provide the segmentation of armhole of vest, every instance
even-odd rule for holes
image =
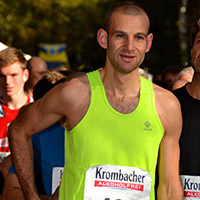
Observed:
[[[79,129],[79,128],[85,119],[88,115],[89,111],[90,113],[91,107],[94,103],[95,105],[95,100],[94,96],[96,95],[94,95],[95,91],[94,89],[97,85],[98,87],[98,82],[100,77],[98,70],[97,70],[95,71],[94,71],[86,73],[86,74],[88,78],[90,90],[91,91],[90,102],[88,109],[84,116],[81,120],[72,130],[68,131],[66,127],[66,124],[64,128],[65,128],[65,133],[68,133],[69,135],[73,134],[75,130]],[[65,142],[66,144],[66,139]]]
[[[152,98],[151,102],[152,100],[153,110],[154,113],[159,126],[160,126],[161,130],[163,134],[164,137],[164,128],[159,116],[157,111],[156,108],[155,99],[155,95],[153,87],[153,83],[152,82],[150,87],[152,92],[151,98]]]
[[[153,83],[151,81],[147,80],[144,79],[146,78],[141,77],[145,80],[142,82],[146,82],[144,83],[148,89],[150,95],[150,99],[152,107],[153,112],[155,117],[156,117],[156,120],[161,129],[161,130],[163,133],[164,135],[164,128],[159,117],[158,113],[156,109],[155,100],[155,95],[153,87]]]

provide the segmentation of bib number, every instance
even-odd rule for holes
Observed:
[[[142,170],[138,168],[121,166],[109,165],[101,165],[97,166],[94,166],[87,170],[86,174],[85,183],[84,196],[84,200],[136,200],[134,199],[148,200],[150,199],[151,183],[151,175],[146,171]]]
[[[193,176],[181,175],[180,177],[182,185],[184,192],[184,200],[189,200],[200,199],[200,176]]]
[[[52,194],[55,192],[56,188],[60,185],[63,173],[64,168],[62,167],[55,167],[53,168],[52,177]]]

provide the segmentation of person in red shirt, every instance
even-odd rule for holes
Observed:
[[[24,83],[28,80],[29,74],[27,67],[27,62],[22,52],[17,49],[12,47],[8,47],[0,52],[0,89],[1,93],[0,98],[0,163],[4,157],[8,155],[10,151],[7,135],[7,129],[9,125],[16,117],[21,107],[27,103],[31,102],[31,97],[27,96],[24,91]]]

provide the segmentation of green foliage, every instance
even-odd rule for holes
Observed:
[[[84,57],[84,53],[89,55],[85,57],[88,57],[95,53],[93,52],[86,52],[84,48],[92,43],[96,45],[96,29],[103,24],[104,13],[105,9],[104,3],[108,1],[92,0],[16,0],[9,0],[11,1],[3,0],[0,3],[0,25],[1,29],[0,36],[0,41],[10,46],[14,46],[20,48],[24,51],[33,55],[37,54],[38,43],[42,42],[45,43],[67,43],[67,50],[70,57],[75,62],[77,53]]]
[[[77,57],[81,57],[83,62],[95,67],[102,67],[104,63],[105,54],[104,50],[99,47],[96,41],[96,33],[99,27],[103,27],[105,11],[117,0],[8,0],[0,0],[0,25],[1,29],[0,34],[0,41],[10,46],[14,46],[23,50],[23,51],[32,55],[37,55],[38,47],[39,43],[67,43],[67,50],[72,68],[77,65]],[[178,18],[178,11],[180,4],[180,0],[175,1],[173,0],[164,1],[160,0],[136,0],[146,8],[150,16],[151,22],[151,30],[154,35],[154,39],[152,48],[145,61],[143,66],[150,69],[154,73],[162,69],[171,64],[175,64],[180,65],[179,40],[177,24]],[[190,0],[190,4],[189,7],[192,13],[192,18],[194,18],[196,0]],[[188,12],[188,20],[190,24],[191,22],[189,13]]]

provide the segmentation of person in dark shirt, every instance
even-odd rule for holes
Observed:
[[[200,117],[199,113],[200,109],[200,19],[198,19],[192,27],[191,34],[191,40],[192,44],[191,49],[191,64],[194,70],[194,73],[192,81],[181,88],[174,90],[174,93],[179,100],[181,105],[183,120],[183,124],[182,133],[180,139],[180,175],[183,187],[185,191],[184,193],[185,197],[190,197],[190,193],[194,195],[193,197],[199,197],[195,184],[190,183],[195,183],[200,184],[200,161],[199,157],[200,145]]]

